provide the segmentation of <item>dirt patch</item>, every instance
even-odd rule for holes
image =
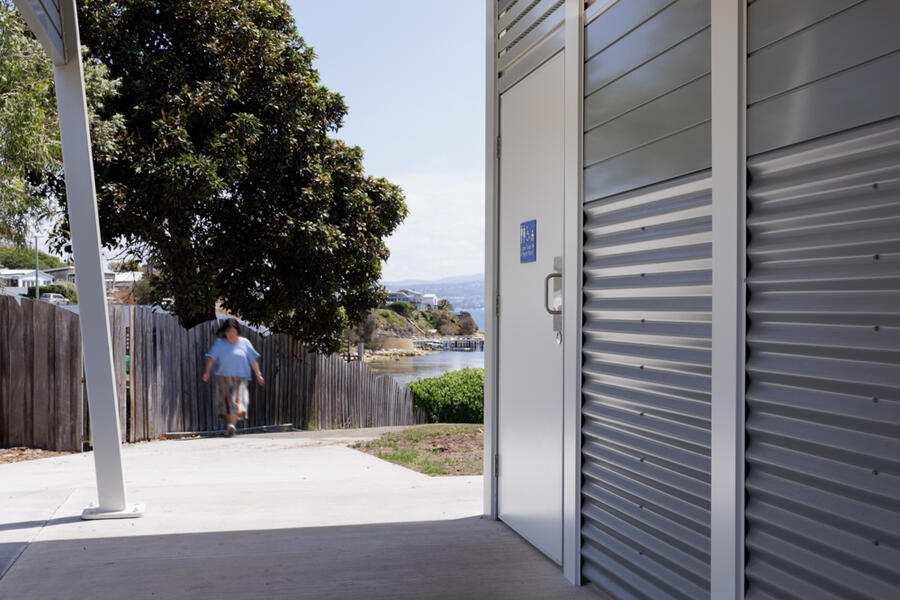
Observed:
[[[396,464],[430,475],[481,475],[483,471],[483,445],[484,441],[483,426],[479,424],[428,424],[386,434],[376,440],[354,444],[351,447]]]
[[[483,431],[479,431],[472,435],[467,433],[447,434],[440,434],[432,437],[422,438],[417,442],[412,444],[411,447],[417,450],[422,450],[450,455],[470,455],[473,453],[481,453],[483,449]]]
[[[60,452],[24,447],[14,447],[10,448],[0,448],[0,464],[9,463],[13,463],[65,455],[72,453],[70,452]]]

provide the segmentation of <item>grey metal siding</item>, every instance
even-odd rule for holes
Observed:
[[[710,498],[711,198],[707,171],[710,165],[710,0],[630,0],[613,4],[588,22],[585,29],[583,354],[582,463],[582,576],[616,598],[668,598],[692,599],[709,598]]]
[[[709,598],[710,496],[711,197],[707,173],[585,204],[584,240],[582,518],[582,576],[616,598],[692,599]]]
[[[892,120],[758,156],[749,160],[748,329],[746,564],[747,598],[835,598],[900,599],[900,121]]]
[[[888,0],[757,0],[748,6],[748,59],[747,74],[748,114],[748,154],[753,155],[891,117],[897,113],[900,97],[900,1]]]
[[[564,47],[564,0],[497,0],[495,27],[499,92],[503,93]]]
[[[585,200],[589,201],[710,168],[710,0],[631,0],[616,3],[587,24],[585,32],[585,99],[584,110]]]

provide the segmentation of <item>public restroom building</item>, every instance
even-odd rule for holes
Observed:
[[[590,585],[615,599],[900,598],[900,2],[893,0],[492,0],[487,3],[487,289],[485,513],[502,520],[552,560],[572,583]]]

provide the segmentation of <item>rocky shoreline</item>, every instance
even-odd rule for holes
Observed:
[[[404,357],[426,356],[434,353],[434,351],[416,348],[410,349],[397,349],[365,350],[364,362],[375,362],[389,360],[395,360]]]

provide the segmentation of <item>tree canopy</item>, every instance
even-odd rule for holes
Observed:
[[[119,262],[109,262],[108,265],[109,269],[114,272],[133,272],[142,270],[140,261],[131,259],[132,260],[126,260]]]
[[[337,349],[341,330],[365,317],[368,309],[384,301],[379,281],[382,262],[389,256],[384,241],[407,214],[400,188],[363,172],[361,150],[333,138],[348,110],[341,96],[323,87],[313,65],[314,53],[299,35],[287,4],[282,0],[165,1],[161,0],[85,0],[79,11],[82,41],[121,83],[120,93],[103,107],[101,116],[124,115],[124,127],[117,139],[118,149],[113,159],[96,165],[101,226],[105,245],[122,247],[148,260],[154,271],[151,288],[158,297],[173,297],[175,313],[186,328],[212,318],[217,303],[248,321],[294,335],[324,351]]]
[[[477,332],[478,328],[477,324],[472,317],[470,313],[466,312],[461,312],[459,316],[459,327],[458,331],[460,335],[471,335]]]
[[[0,0],[0,238],[22,247],[37,223],[51,216],[54,211],[53,197],[60,179],[62,165],[54,82],[51,62],[9,0]],[[114,138],[121,125],[121,117],[111,112],[103,120],[96,115],[106,99],[115,94],[117,82],[108,79],[106,68],[96,60],[85,60],[85,76],[92,137],[94,141],[96,159],[103,161],[115,150]]]
[[[11,269],[27,269],[35,267],[35,256],[34,249],[25,247],[18,247],[8,246],[0,244],[0,267]],[[50,255],[43,252],[38,252],[38,264],[40,269],[47,269],[65,266],[62,260],[55,256]]]

